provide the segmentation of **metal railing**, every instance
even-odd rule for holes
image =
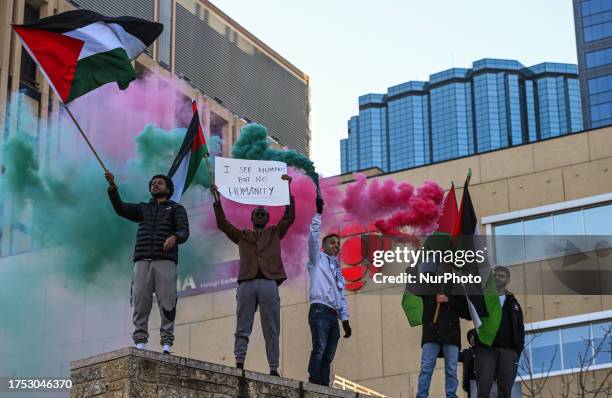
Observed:
[[[338,375],[334,375],[333,387],[338,389],[347,390],[376,397],[385,398],[390,398],[386,396],[373,390],[344,378]]]

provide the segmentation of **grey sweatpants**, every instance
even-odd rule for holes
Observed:
[[[280,308],[280,300],[277,281],[264,279],[254,279],[241,282],[237,289],[236,297],[237,307],[237,321],[235,337],[234,355],[237,363],[244,363],[245,359],[250,335],[252,331],[255,313],[259,305],[261,325],[265,342],[267,359],[271,370],[277,370],[279,363]]]
[[[497,381],[497,397],[502,398],[510,398],[512,388],[516,378],[518,366],[519,355],[516,351],[506,348],[497,347],[477,346],[475,354],[475,370],[477,385],[477,397],[482,398],[489,398],[495,377]]]
[[[135,344],[147,342],[149,337],[148,328],[148,321],[152,306],[154,292],[156,296],[161,319],[160,335],[161,339],[161,345],[167,344],[172,346],[174,339],[174,322],[176,313],[177,293],[177,267],[175,263],[169,260],[137,261],[134,265],[132,283],[131,304],[134,308],[133,317],[134,328],[133,339]]]

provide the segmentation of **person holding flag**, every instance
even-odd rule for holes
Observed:
[[[115,212],[120,216],[138,224],[138,228],[133,258],[134,263],[131,294],[131,304],[134,308],[133,319],[134,327],[133,340],[137,348],[144,349],[149,337],[148,322],[153,300],[153,292],[156,295],[161,319],[160,335],[164,353],[169,354],[174,340],[174,321],[176,317],[178,245],[186,242],[189,236],[189,227],[187,214],[183,206],[169,199],[173,195],[174,185],[171,179],[165,175],[155,175],[149,182],[149,191],[152,197],[148,203],[128,203],[122,201],[112,173],[107,171],[105,176],[109,184],[108,194]]]
[[[323,199],[317,195],[316,202],[316,212],[311,223],[308,244],[308,250],[309,294],[310,307],[308,317],[312,338],[312,349],[308,366],[309,382],[329,387],[330,379],[330,369],[336,350],[340,335],[337,319],[341,320],[345,338],[349,338],[352,332],[349,322],[348,308],[344,294],[345,283],[337,257],[340,246],[340,237],[336,234],[331,234],[324,236],[322,241],[323,251],[320,250],[321,219],[324,205]]]
[[[460,318],[471,319],[468,305],[464,297],[456,294],[457,286],[449,285],[434,286],[430,285],[422,286],[407,286],[402,301],[402,306],[411,327],[422,325],[421,356],[421,368],[418,380],[418,387],[416,397],[428,397],[431,379],[437,358],[441,353],[444,358],[445,368],[445,388],[447,397],[456,397],[456,391],[458,384],[457,367],[460,345]],[[453,246],[453,236],[458,224],[462,221],[457,208],[454,184],[444,199],[443,208],[438,223],[438,230],[426,240],[424,247],[429,250],[451,250]],[[439,274],[443,271],[454,272],[454,268],[449,264],[435,263],[421,263],[417,272]]]
[[[230,223],[225,216],[217,187],[212,184],[211,191],[214,197],[213,205],[218,228],[233,242],[238,245],[240,261],[236,298],[237,306],[237,320],[235,336],[234,352],[237,368],[243,369],[255,314],[259,305],[262,330],[264,337],[267,357],[271,375],[278,376],[280,324],[280,299],[278,286],[287,278],[281,256],[281,241],[295,220],[295,200],[290,191],[290,202],[277,225],[268,226],[269,214],[264,206],[256,206],[251,213],[252,229],[240,230]],[[286,174],[280,177],[288,182],[290,190],[292,178]]]
[[[431,379],[439,353],[443,353],[445,370],[445,389],[447,398],[457,398],[456,391],[458,385],[457,366],[461,341],[460,318],[470,319],[469,311],[465,300],[460,296],[456,296],[449,294],[454,288],[447,284],[442,292],[435,295],[431,294],[422,296],[423,303],[421,353],[421,368],[418,379],[417,398],[424,398],[428,396]],[[442,291],[438,287],[430,286],[431,290]]]
[[[520,355],[524,348],[524,342],[525,336],[523,315],[521,307],[515,296],[506,289],[510,281],[510,273],[507,267],[496,265],[493,270],[497,290],[501,307],[501,319],[493,341],[491,345],[478,344],[475,353],[475,369],[477,385],[477,397],[482,398],[489,397],[494,380],[497,380],[497,396],[501,398],[510,398],[513,385],[516,378]]]

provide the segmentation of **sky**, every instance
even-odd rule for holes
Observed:
[[[315,163],[318,172],[325,176],[336,175],[340,172],[339,140],[347,137],[347,120],[358,112],[358,96],[370,93],[386,93],[388,87],[411,80],[427,80],[431,74],[454,67],[470,68],[474,61],[484,58],[516,59],[527,67],[543,62],[577,63],[572,0],[379,0],[374,2],[362,0],[257,0],[211,0],[214,4],[310,77],[311,125],[312,136],[310,157]]]

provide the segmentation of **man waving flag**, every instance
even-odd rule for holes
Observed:
[[[109,82],[117,82],[120,89],[125,89],[136,76],[131,61],[143,52],[160,34],[163,28],[162,24],[128,16],[108,17],[89,10],[82,9],[67,12],[44,18],[32,23],[12,26],[26,49],[39,66],[54,90],[65,104]]]

